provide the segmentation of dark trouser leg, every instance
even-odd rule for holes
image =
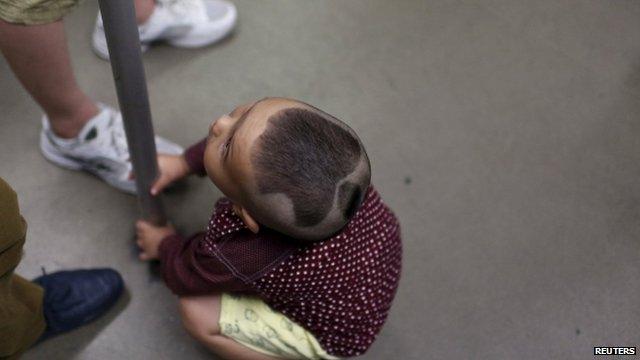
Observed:
[[[13,271],[20,261],[26,232],[26,224],[20,214],[16,194],[8,184],[0,178],[0,359],[11,359],[16,358],[39,338],[45,328],[45,321],[42,311],[43,292],[42,288],[14,274]]]

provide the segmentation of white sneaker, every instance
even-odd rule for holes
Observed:
[[[224,0],[157,0],[155,8],[149,19],[143,24],[139,26],[140,39],[143,52],[147,50],[151,42],[158,41],[165,41],[171,45],[179,47],[192,48],[207,46],[222,39],[232,31],[236,23],[237,17],[237,10],[233,4]],[[109,57],[101,14],[98,14],[92,40],[93,48],[97,55],[107,61]]]
[[[132,168],[121,114],[113,108],[100,104],[101,111],[94,117],[87,122],[77,137],[72,139],[62,139],[55,135],[51,129],[48,118],[44,116],[42,120],[42,129],[40,139],[41,151],[46,159],[64,168],[75,170],[85,170],[99,177],[111,185],[125,192],[136,194],[135,180],[130,177]],[[184,150],[180,146],[161,137],[155,136],[155,142],[158,153],[176,155],[182,154]]]

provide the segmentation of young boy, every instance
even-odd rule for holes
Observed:
[[[156,194],[169,184],[192,173],[208,177],[227,197],[218,201],[206,232],[187,238],[180,237],[171,226],[157,227],[142,221],[137,222],[138,244],[142,250],[140,256],[142,260],[160,259],[164,279],[171,290],[179,296],[182,319],[188,332],[218,355],[228,359],[330,359],[360,355],[369,348],[385,321],[398,285],[401,266],[400,224],[370,183],[370,164],[362,144],[352,129],[336,118],[302,102],[279,98],[267,98],[240,107],[212,122],[207,138],[188,149],[183,156],[163,156],[159,158],[161,175],[151,191]]]

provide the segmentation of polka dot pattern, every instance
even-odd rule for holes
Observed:
[[[402,252],[399,222],[374,189],[370,186],[364,202],[354,217],[341,232],[329,239],[296,249],[293,253],[253,282],[259,296],[273,308],[281,312],[314,334],[327,353],[335,356],[348,357],[360,355],[368,349],[381,329],[386,319],[399,282]],[[206,246],[215,253],[216,245],[213,234],[236,232],[241,227],[228,202],[217,205],[217,212],[212,219],[207,232]]]

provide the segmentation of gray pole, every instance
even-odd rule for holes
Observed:
[[[123,118],[129,150],[136,178],[136,185],[143,218],[159,225],[165,224],[166,219],[160,198],[152,196],[149,191],[158,174],[158,169],[154,136],[144,70],[142,62],[139,36],[133,0],[98,0],[102,16],[119,103]]]

